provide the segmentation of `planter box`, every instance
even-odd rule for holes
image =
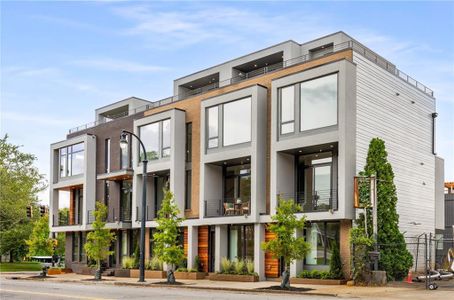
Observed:
[[[347,281],[348,280],[340,279],[319,279],[301,278],[291,278],[290,281],[291,284],[306,284],[325,285],[345,285]]]
[[[127,278],[131,277],[130,274],[130,269],[116,269],[115,272],[115,277],[129,277]]]
[[[218,281],[228,281],[247,282],[255,282],[259,281],[259,280],[258,276],[252,275],[243,275],[225,274],[213,274],[209,276],[209,280]]]
[[[167,278],[167,272],[163,271],[157,271],[145,270],[145,278],[152,279],[160,279]],[[139,278],[139,273],[140,273],[139,269],[131,269],[130,272],[130,277],[133,278]]]
[[[193,280],[204,279],[206,275],[206,273],[202,272],[174,272],[175,276],[176,279],[185,280]]]
[[[50,275],[58,275],[62,274],[62,270],[60,269],[52,269],[52,268],[48,270],[47,274]]]

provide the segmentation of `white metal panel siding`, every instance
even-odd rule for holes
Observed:
[[[435,110],[435,100],[386,71],[359,54],[355,53],[353,59],[357,66],[357,127],[356,131],[357,149],[357,155],[356,172],[362,171],[365,164],[369,143],[372,138],[379,137],[385,141],[389,160],[393,167],[398,199],[397,209],[400,216],[400,229],[407,236],[414,236],[423,232],[435,232],[435,159],[432,153],[432,119],[431,115]],[[415,226],[411,222],[422,223]]]

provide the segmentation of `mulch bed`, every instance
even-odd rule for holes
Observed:
[[[279,286],[272,286],[268,287],[262,288],[257,288],[257,290],[267,290],[280,291],[297,292],[305,292],[313,290],[314,289],[309,288],[295,287],[291,286],[290,288],[282,288]]]
[[[40,279],[46,279],[55,278],[57,277],[51,276],[45,276],[45,277],[38,275],[34,275],[36,276],[31,276],[27,278]]]
[[[176,282],[173,284],[168,284],[168,283],[164,281],[165,282],[153,282],[152,284],[158,285],[169,286],[185,285],[184,283],[180,282]]]

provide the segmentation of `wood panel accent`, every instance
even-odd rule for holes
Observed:
[[[183,241],[184,253],[185,257],[189,256],[188,255],[188,227],[184,227],[183,235],[184,239],[183,237],[184,243]]]
[[[75,189],[72,189],[68,192],[70,193],[69,206],[69,225],[74,225],[75,223],[75,199],[74,195],[75,193]],[[57,213],[57,220],[55,221],[59,222],[59,216]]]
[[[268,252],[265,252],[265,276],[268,278],[278,278],[279,276],[279,259],[273,258],[272,254]],[[265,242],[267,242],[274,239],[275,237],[275,233],[270,232],[267,227],[265,230]]]
[[[204,272],[208,272],[209,258],[209,227],[207,226],[200,226],[198,229],[198,254],[201,265],[202,263],[202,268]]]
[[[144,112],[144,116],[152,115],[174,108],[185,110],[186,114],[186,122],[192,122],[192,194],[191,211],[185,211],[185,218],[191,218],[199,216],[199,208],[200,166],[201,149],[200,144],[201,101],[230,92],[252,86],[258,84],[268,88],[267,99],[267,105],[268,113],[267,136],[266,169],[267,174],[270,174],[271,129],[271,90],[272,80],[289,75],[297,73],[325,64],[345,59],[353,62],[353,52],[350,48],[346,50],[339,51],[326,56],[273,72],[213,90],[200,95],[196,95],[192,97],[148,110]],[[270,176],[266,176],[266,211],[269,215],[270,209]]]

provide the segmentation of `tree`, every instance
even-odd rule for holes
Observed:
[[[34,165],[36,158],[34,155],[20,152],[20,146],[14,145],[8,142],[8,137],[6,134],[0,141],[0,201],[1,205],[0,214],[0,255],[9,253],[12,260],[18,260],[24,257],[27,253],[27,246],[25,242],[29,237],[32,231],[33,225],[33,221],[37,219],[39,215],[36,211],[36,206],[38,202],[37,196],[38,192],[44,190],[46,186],[43,175],[39,174],[38,170]],[[34,213],[32,219],[27,217],[27,207],[33,207]]]
[[[111,244],[115,239],[114,233],[109,230],[105,228],[107,213],[107,206],[100,202],[96,202],[96,209],[94,215],[95,219],[92,225],[94,230],[87,234],[87,240],[84,246],[85,251],[88,258],[94,260],[96,263],[96,267],[95,280],[101,280],[101,262],[114,252],[109,250]]]
[[[166,189],[164,191],[164,198],[162,202],[160,210],[158,212],[157,227],[153,237],[154,245],[154,255],[160,260],[168,265],[167,274],[167,283],[171,284],[175,284],[175,275],[174,277],[175,266],[182,262],[184,259],[184,250],[180,243],[178,238],[180,234],[179,228],[183,219],[178,216],[180,212],[174,201],[174,195],[170,190]]]
[[[412,265],[413,261],[411,253],[407,250],[404,237],[399,228],[399,216],[396,209],[397,201],[398,201],[394,181],[394,175],[392,167],[388,160],[388,155],[385,146],[385,142],[378,138],[373,138],[370,142],[366,164],[363,171],[359,175],[368,177],[375,174],[377,181],[377,223],[378,227],[377,238],[377,243],[384,246],[380,250],[379,269],[387,272],[387,276],[391,279],[400,279],[407,275],[408,271]],[[370,208],[367,208],[367,221],[368,233],[372,233],[372,212]],[[361,193],[361,202],[365,204],[370,201],[368,191]],[[360,228],[365,228],[365,218],[363,213],[357,222]]]
[[[28,251],[28,256],[51,256],[53,253],[53,247],[54,243],[50,236],[49,224],[48,215],[45,215],[37,220],[34,224],[32,233],[29,238],[26,242],[29,248]]]
[[[330,274],[333,278],[340,279],[344,277],[342,267],[342,261],[341,261],[339,245],[335,241],[332,243],[331,250],[332,248],[332,253],[329,265],[329,270]]]
[[[276,214],[271,217],[273,223],[268,227],[270,231],[275,234],[275,239],[262,243],[262,249],[271,253],[274,258],[282,258],[284,263],[285,269],[282,275],[281,288],[290,288],[289,273],[290,264],[294,261],[303,259],[308,251],[310,250],[310,244],[305,241],[304,237],[296,237],[296,230],[303,230],[305,223],[305,217],[298,219],[295,213],[301,212],[302,208],[293,199],[283,200],[279,196]]]

